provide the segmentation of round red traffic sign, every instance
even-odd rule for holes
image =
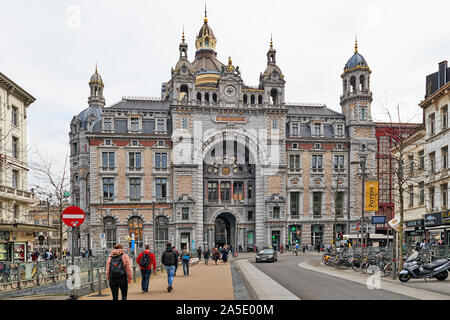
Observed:
[[[62,217],[65,224],[71,227],[75,227],[79,226],[83,223],[85,219],[85,215],[84,211],[80,208],[78,207],[73,206],[66,208],[63,212]]]

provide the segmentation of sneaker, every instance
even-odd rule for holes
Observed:
[[[170,287],[169,285],[168,290],[170,293],[173,289],[173,287],[171,286]]]

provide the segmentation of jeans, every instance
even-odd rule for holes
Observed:
[[[122,300],[127,300],[128,282],[128,281],[127,277],[123,277],[119,278],[114,278],[110,279],[109,283],[111,290],[113,300],[118,300],[118,297],[119,287],[122,295]]]
[[[186,274],[189,275],[189,262],[188,260],[184,260],[182,261],[183,267],[183,272],[185,276]]]
[[[173,266],[165,266],[166,272],[168,276],[168,285],[171,286],[172,286],[174,275],[175,269],[175,265],[171,265]]]
[[[151,274],[151,269],[140,269],[142,277],[141,284],[142,291],[147,292],[148,292],[149,283]]]

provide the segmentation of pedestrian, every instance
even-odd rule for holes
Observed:
[[[304,244],[302,247],[303,254],[305,254],[306,248]]]
[[[176,255],[176,262],[175,267],[174,276],[176,276],[178,266],[179,258],[180,260],[180,255],[178,251],[174,245],[172,248]]]
[[[119,288],[122,296],[122,300],[127,300],[128,285],[132,279],[132,272],[131,263],[130,259],[128,255],[124,253],[123,246],[120,244],[116,244],[111,252],[107,261],[106,268],[106,279],[108,279],[112,294],[113,300],[118,300]]]
[[[222,248],[222,259],[223,263],[227,263],[228,259],[228,249],[226,245]]]
[[[189,265],[191,257],[191,255],[189,251],[188,252],[187,247],[184,247],[183,251],[182,252],[182,258],[183,272],[185,276],[188,275],[189,275]]]
[[[216,266],[217,264],[218,259],[219,261],[220,255],[219,251],[217,247],[213,248],[213,258],[215,262]]]
[[[148,293],[148,289],[152,268],[153,265],[153,271],[155,275],[156,273],[156,261],[155,256],[154,254],[150,252],[150,247],[149,245],[145,245],[145,249],[143,253],[142,251],[137,258],[136,262],[140,266],[141,276],[141,285],[142,293]]]
[[[197,250],[198,257],[199,261],[201,260],[202,250],[200,246],[199,246]]]
[[[166,249],[162,255],[162,263],[165,267],[168,278],[168,285],[167,289],[169,293],[173,290],[173,280],[175,272],[175,266],[177,263],[178,256],[174,251],[170,242],[169,241],[166,245]]]
[[[204,256],[206,266],[207,264],[208,266],[208,261],[210,257],[210,253],[209,248],[206,248],[203,254]]]
[[[92,257],[92,251],[93,250],[89,249],[88,250],[89,257]]]

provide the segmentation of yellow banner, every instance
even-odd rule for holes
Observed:
[[[378,181],[368,181],[366,182],[365,183],[365,211],[367,212],[374,211],[378,211]]]

